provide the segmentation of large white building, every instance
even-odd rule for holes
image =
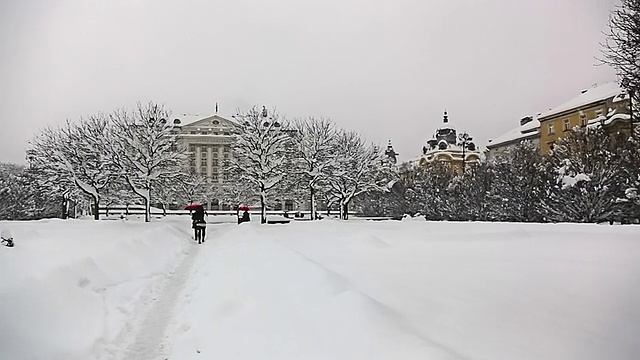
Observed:
[[[203,116],[197,115],[182,114],[174,117],[173,124],[173,131],[178,137],[179,142],[188,149],[188,168],[191,173],[200,175],[214,186],[220,186],[229,179],[225,168],[225,162],[231,158],[232,154],[233,139],[232,134],[235,120],[230,120],[216,114]],[[273,210],[283,210],[287,211],[304,210],[308,207],[304,203],[298,204],[288,196],[284,195],[279,198],[274,199],[274,205]],[[227,210],[234,204],[225,204],[216,199],[209,199],[209,208],[215,210]]]
[[[207,116],[189,115],[184,115],[175,117],[174,124],[174,128],[178,136],[179,141],[186,147],[189,153],[188,167],[191,172],[203,176],[209,182],[213,184],[220,184],[227,179],[224,170],[224,162],[230,158],[231,154],[232,138],[231,134],[233,126],[231,121],[216,114]]]

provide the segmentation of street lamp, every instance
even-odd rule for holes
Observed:
[[[464,132],[459,134],[458,139],[459,137],[459,143],[462,148],[463,153],[462,154],[462,169],[463,175],[465,171],[466,159],[466,149],[469,145],[473,139],[468,133]]]

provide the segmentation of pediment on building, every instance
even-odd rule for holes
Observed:
[[[184,119],[179,116],[175,118],[182,120],[181,121],[181,125],[183,129],[188,128],[202,128],[219,127],[228,128],[233,126],[233,122],[218,115],[212,115],[210,116],[203,117],[185,116]]]

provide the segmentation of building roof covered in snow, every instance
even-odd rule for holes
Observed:
[[[565,112],[570,111],[601,101],[611,98],[620,98],[621,101],[625,97],[624,92],[617,83],[611,82],[612,83],[607,83],[588,89],[582,90],[579,95],[543,113],[539,116],[539,120],[542,121],[554,116],[559,115]]]
[[[187,114],[180,114],[172,116],[173,124],[179,126],[204,126],[211,125],[224,126],[228,126],[233,121],[223,117],[217,114],[209,115]]]
[[[521,125],[509,131],[502,135],[488,141],[487,148],[491,149],[497,147],[504,146],[521,141],[539,137],[540,133],[540,124],[537,116],[528,116],[520,120]]]

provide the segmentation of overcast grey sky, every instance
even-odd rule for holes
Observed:
[[[614,8],[615,0],[288,0],[165,1],[159,0],[0,0],[0,162],[23,162],[27,143],[40,128],[96,113],[151,100],[161,102],[177,113],[212,114],[217,100],[221,116],[229,116],[254,104],[272,106],[288,117],[321,116],[333,119],[339,126],[357,131],[369,140],[384,145],[391,138],[402,160],[420,155],[422,146],[440,123],[445,107],[459,130],[467,130],[481,145],[516,126],[520,117],[558,105],[593,84],[616,80],[612,69],[595,65],[610,9]]]

